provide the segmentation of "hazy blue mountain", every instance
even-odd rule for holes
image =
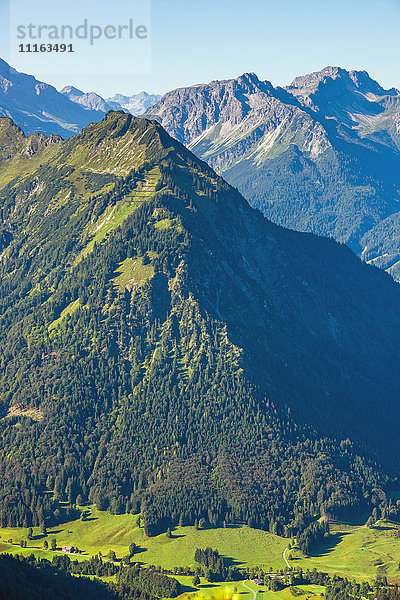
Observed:
[[[260,81],[255,74],[248,73],[234,79],[178,89],[166,94],[146,115],[161,122],[168,132],[206,161],[242,192],[249,201],[275,222],[302,231],[311,231],[348,244],[359,255],[389,270],[395,277],[399,277],[400,247],[392,235],[393,225],[398,219],[400,192],[400,154],[399,150],[400,110],[399,91],[394,89],[385,90],[365,72],[348,71],[335,67],[328,67],[320,72],[297,78],[286,89],[276,88],[268,81]]]
[[[142,92],[130,96],[126,96],[121,94],[117,94],[111,98],[107,98],[107,102],[119,105],[119,107],[136,116],[142,115],[147,110],[157,103],[161,99],[161,95],[157,94],[149,94],[143,90]]]
[[[156,94],[149,94],[145,91],[129,96],[125,96],[117,93],[114,97],[105,99],[94,92],[85,93],[72,86],[66,86],[60,91],[72,101],[82,105],[89,109],[102,111],[104,114],[110,110],[124,110],[136,116],[143,114],[146,110],[150,108],[160,100],[161,96]]]
[[[104,115],[103,111],[90,109],[80,104],[73,102],[50,85],[39,81],[32,76],[21,73],[12,68],[4,61],[0,59],[0,116],[10,118],[23,129],[25,133],[41,132],[48,135],[53,134],[58,134],[65,138],[75,134],[91,122],[96,122],[102,119]]]
[[[106,100],[94,92],[85,93],[72,86],[66,86],[59,92],[52,86],[38,80],[33,76],[18,72],[0,58],[0,117],[10,117],[27,134],[36,132],[48,135],[57,134],[65,138],[79,132],[91,122],[99,122],[109,110],[116,110],[123,109],[136,115],[142,113],[158,101],[161,96],[144,92],[130,96],[123,96],[119,94]]]
[[[94,92],[85,93],[78,89],[73,86],[67,86],[62,89],[60,93],[69,98],[73,102],[80,104],[85,107],[94,110],[100,111],[104,114],[110,110],[117,110],[121,107],[116,103],[110,102],[110,103],[106,101],[100,96]]]

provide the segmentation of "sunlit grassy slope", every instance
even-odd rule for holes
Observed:
[[[264,565],[268,568],[284,568],[282,553],[287,544],[287,540],[260,530],[252,529],[246,526],[214,529],[197,530],[193,527],[176,527],[170,539],[164,534],[151,538],[144,538],[143,531],[137,524],[138,517],[130,514],[112,515],[107,512],[100,512],[94,507],[90,507],[90,515],[87,521],[75,520],[48,530],[47,541],[54,537],[59,548],[65,544],[78,546],[85,554],[94,555],[100,551],[104,555],[113,549],[120,558],[127,554],[129,545],[133,540],[140,548],[136,558],[146,564],[160,565],[166,568],[193,565],[195,548],[211,546],[218,549],[220,553],[228,559],[228,563],[244,566]],[[15,543],[27,538],[27,529],[17,528],[0,529],[1,543],[7,547],[2,550],[21,551],[19,546],[10,547],[5,542],[11,537]],[[43,548],[44,539],[38,528],[34,528],[34,539],[28,542],[28,547]]]
[[[87,521],[75,520],[48,530],[47,537],[43,536],[38,528],[34,528],[34,540],[28,540],[28,549],[22,549],[19,545],[20,539],[27,540],[27,529],[17,528],[0,528],[0,552],[34,553],[49,557],[51,553],[42,551],[44,539],[56,539],[58,548],[65,544],[78,546],[83,552],[82,557],[99,553],[105,555],[113,549],[119,558],[127,554],[129,544],[133,541],[140,547],[135,559],[146,565],[158,565],[170,569],[176,566],[185,567],[194,564],[194,552],[197,547],[216,547],[229,563],[244,567],[261,566],[267,569],[279,569],[285,566],[282,556],[288,540],[263,531],[241,526],[213,529],[197,530],[193,527],[176,527],[170,539],[164,534],[151,538],[144,538],[143,529],[137,525],[138,517],[130,514],[118,515],[98,511],[92,505]],[[375,578],[379,570],[384,572],[389,579],[400,579],[400,529],[394,524],[382,521],[371,529],[361,526],[333,533],[328,544],[318,549],[318,553],[309,558],[301,557],[298,552],[292,551],[294,559],[291,563],[295,568],[312,569],[363,580]],[[13,540],[13,546],[8,543],[9,539]]]
[[[307,568],[312,568],[332,574],[336,573],[343,576],[360,580],[373,580],[379,571],[383,572],[390,579],[400,579],[400,526],[387,522],[381,521],[372,528],[361,526],[341,532],[333,532],[330,537],[329,543],[319,548],[317,553],[309,559],[299,558],[292,561],[293,566]]]

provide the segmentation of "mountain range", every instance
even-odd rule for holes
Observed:
[[[26,526],[53,521],[78,502],[91,502],[115,514],[141,511],[148,536],[177,523],[192,524],[203,518],[210,526],[241,522],[289,536],[303,529],[309,518],[325,514],[341,515],[372,508],[394,482],[400,459],[398,401],[400,386],[400,288],[387,273],[360,261],[349,248],[330,239],[286,229],[267,220],[207,165],[156,123],[117,110],[67,140],[38,133],[28,136],[8,118],[0,119],[0,212],[1,217],[0,308],[0,476],[1,524]]]
[[[400,242],[398,234],[400,189],[400,92],[393,88],[386,91],[364,71],[347,71],[338,67],[327,67],[321,71],[297,78],[287,88],[275,87],[268,81],[262,81],[253,73],[247,73],[235,79],[177,89],[167,94],[144,116],[157,119],[169,133],[206,161],[244,194],[251,204],[262,211],[271,220],[291,228],[333,237],[338,241],[348,244],[359,256],[387,270],[397,279],[400,275]]]
[[[262,81],[253,73],[247,73],[237,78],[177,89],[162,97],[144,92],[131,96],[116,95],[106,99],[93,92],[85,93],[69,85],[61,91],[15,71],[2,61],[0,65],[0,114],[12,118],[26,133],[39,132],[69,137],[91,122],[99,122],[108,110],[123,110],[158,120],[171,135],[208,163],[272,221],[290,228],[330,237],[348,245],[362,259],[388,271],[396,279],[400,279],[399,201],[400,197],[400,116],[399,91],[393,88],[386,91],[364,71],[347,71],[338,67],[328,67],[318,72],[296,78],[287,88],[275,87],[268,81]]]
[[[104,114],[110,110],[124,110],[136,116],[141,115],[155,104],[161,99],[161,95],[153,94],[149,94],[145,91],[129,96],[118,94],[111,98],[104,99],[95,92],[85,93],[72,86],[66,86],[60,92],[72,101],[82,105],[89,109],[102,111]]]
[[[79,132],[90,123],[100,121],[107,111],[123,109],[134,114],[141,114],[160,99],[159,95],[152,95],[145,92],[130,96],[124,96],[117,94],[114,98],[104,99],[94,92],[85,93],[72,86],[67,86],[60,93],[52,86],[37,80],[35,77],[18,72],[0,58],[0,116],[10,118],[23,129],[24,133],[43,133],[47,135],[56,134],[66,138]]]
[[[91,121],[99,121],[104,116],[104,112],[90,109],[71,101],[52,86],[37,80],[32,76],[17,72],[4,61],[0,59],[0,115],[14,120],[27,133],[43,133],[48,135],[55,134],[67,137],[77,133]]]

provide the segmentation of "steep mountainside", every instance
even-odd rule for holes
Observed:
[[[26,133],[38,132],[48,134],[58,134],[65,138],[78,132],[92,121],[96,122],[103,118],[104,112],[97,110],[91,110],[81,105],[71,101],[64,95],[60,93],[52,86],[37,80],[32,76],[21,73],[10,67],[7,63],[0,59],[0,116],[12,118]]]
[[[268,221],[207,166],[167,134],[158,123],[111,111],[105,119],[66,141],[25,136],[7,119],[0,120],[0,207],[4,239],[0,267],[0,423],[1,523],[13,525],[55,521],[72,510],[78,496],[114,513],[143,510],[147,535],[176,522],[191,523],[203,517],[210,525],[239,521],[287,535],[303,528],[308,516],[373,507],[382,501],[390,472],[399,467],[398,414],[400,339],[400,288],[387,274],[361,262],[348,248],[326,239],[286,230]]]
[[[157,105],[148,111],[148,115],[158,119],[173,136],[222,172],[236,164],[244,156],[251,156],[255,163],[261,162],[280,153],[291,144],[295,144],[314,155],[318,155],[329,147],[327,137],[319,123],[315,122],[285,90],[279,88],[275,89],[269,82],[260,81],[254,73],[246,73],[237,79],[224,81],[214,81],[209,84],[179,89],[167,93]]]
[[[237,79],[179,89],[165,95],[145,116],[159,120],[169,133],[206,161],[242,192],[249,201],[275,222],[302,231],[311,231],[346,243],[358,254],[391,272],[395,277],[400,278],[400,245],[389,233],[399,218],[400,182],[399,123],[400,113],[399,93],[396,89],[385,90],[365,73],[329,67],[320,72],[298,78],[286,89],[274,88],[268,81],[261,81],[253,74],[245,74]]]

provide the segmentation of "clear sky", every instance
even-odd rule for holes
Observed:
[[[40,58],[22,56],[15,52],[9,53],[2,47],[2,56],[14,66],[60,88],[69,83],[85,91],[95,91],[106,97],[117,92],[129,94],[143,90],[163,93],[173,88],[218,79],[235,77],[246,71],[253,71],[261,78],[270,80],[273,84],[286,85],[296,76],[320,69],[328,65],[338,65],[348,69],[366,70],[385,87],[400,87],[400,0],[151,0],[110,0],[93,2],[93,12],[82,13],[82,3],[92,0],[51,0],[52,13],[63,10],[77,18],[89,17],[92,21],[106,24],[111,14],[115,23],[124,21],[131,10],[135,13],[140,2],[151,5],[151,15],[148,47],[151,52],[151,61],[144,57],[140,68],[133,67],[132,52],[126,43],[115,42],[110,53],[111,44],[99,43],[95,52],[96,67],[86,67],[83,60],[68,72],[55,57],[51,69]],[[21,11],[21,20],[24,10],[20,0],[11,0],[11,13]],[[27,0],[32,5],[40,6],[46,0]],[[11,45],[16,46],[16,40],[10,39]],[[0,0],[5,5],[8,0]]]

